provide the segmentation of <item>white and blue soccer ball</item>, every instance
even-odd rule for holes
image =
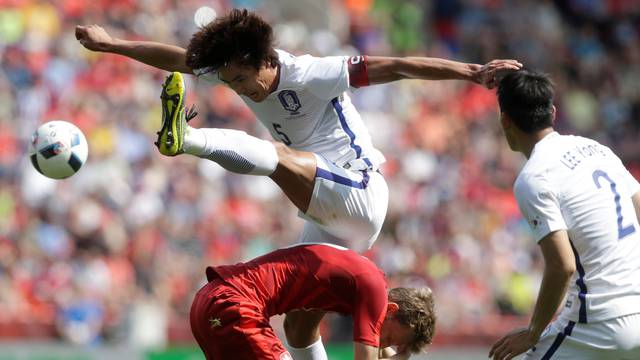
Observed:
[[[43,124],[33,133],[29,150],[29,156],[32,164],[38,172],[52,179],[63,179],[71,176],[78,172],[87,159],[88,155],[88,145],[85,136],[79,128],[68,122],[59,120],[55,120]]]

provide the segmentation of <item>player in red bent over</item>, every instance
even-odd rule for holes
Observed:
[[[395,288],[388,291],[383,273],[369,260],[348,249],[328,244],[302,244],[272,252],[245,263],[207,268],[208,283],[197,292],[191,308],[190,319],[193,333],[207,359],[263,359],[288,360],[292,358],[274,332],[269,323],[270,316],[298,310],[306,311],[334,312],[352,315],[354,326],[355,359],[407,359],[413,353],[421,352],[431,342],[435,328],[434,302],[430,289]],[[319,338],[319,332],[314,335]]]

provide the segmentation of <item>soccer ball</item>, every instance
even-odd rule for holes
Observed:
[[[71,123],[64,121],[57,120],[44,123],[33,133],[29,150],[30,159],[32,164],[38,172],[50,178],[57,179],[63,179],[71,176],[77,172],[87,160],[88,152],[88,145],[85,137],[81,130]]]

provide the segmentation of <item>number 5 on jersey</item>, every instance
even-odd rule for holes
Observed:
[[[285,133],[280,130],[282,126],[281,125],[277,123],[274,123],[272,124],[274,129],[279,136],[283,143],[288,146],[292,144],[292,143],[290,139]]]
[[[633,224],[627,226],[623,226],[623,221],[622,210],[620,202],[621,198],[620,194],[616,191],[616,183],[611,179],[607,173],[601,170],[595,170],[592,175],[594,181],[598,189],[601,189],[600,178],[603,178],[610,183],[610,189],[614,195],[614,199],[616,207],[617,218],[618,232],[618,238],[619,240],[635,232],[635,228]]]

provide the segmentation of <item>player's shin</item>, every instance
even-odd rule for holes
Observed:
[[[199,129],[189,127],[185,135],[184,152],[214,161],[227,170],[235,173],[267,176],[272,174],[275,170],[279,161],[275,146],[270,142],[249,135],[242,131],[227,129],[219,129],[211,128]]]

